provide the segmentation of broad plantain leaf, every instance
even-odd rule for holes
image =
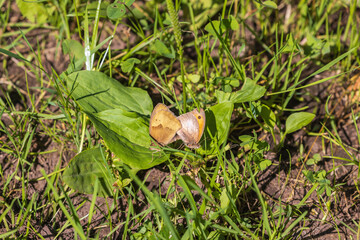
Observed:
[[[64,54],[69,54],[70,58],[75,60],[76,61],[81,59],[85,57],[84,48],[81,44],[81,43],[75,40],[69,39],[65,39],[62,43],[62,47]]]
[[[230,121],[233,110],[234,105],[230,102],[226,102],[217,104],[209,108],[206,112],[206,124],[204,136],[205,139],[201,142],[203,146],[197,151],[201,154],[213,154],[218,148],[222,144],[226,141],[230,127]]]
[[[121,108],[131,112],[132,111],[144,115],[150,115],[152,110],[152,102],[147,92],[139,88],[127,87],[124,86],[117,81],[100,72],[90,71],[85,70],[70,74],[67,79],[67,84],[72,96],[85,112],[96,113],[110,109]]]
[[[107,127],[113,131],[117,134],[124,137],[130,141],[138,145],[149,148],[150,147],[151,139],[149,135],[149,128],[146,120],[138,114],[134,112],[129,112],[125,110],[119,108],[119,109],[106,110],[99,113],[92,114]]]
[[[112,185],[115,181],[112,175],[104,156],[104,149],[100,148],[95,148],[88,150],[84,151],[75,156],[71,161],[69,165],[65,170],[63,174],[63,181],[73,189],[78,191],[82,193],[93,194],[95,186],[94,186],[96,178],[98,178],[100,183],[98,195],[104,197],[108,196],[112,196]]]
[[[72,62],[68,67],[67,72],[70,73],[72,72],[81,70],[84,64],[85,60],[84,48],[78,41],[70,39],[63,40],[62,47],[64,54],[69,54],[70,58]]]
[[[142,169],[147,169],[166,161],[169,156],[163,152],[157,152],[149,149],[151,140],[148,131],[147,116],[149,116],[152,110],[152,102],[146,91],[136,88],[125,87],[115,80],[100,72],[86,71],[82,71],[76,73],[70,74],[67,80],[71,95],[77,102],[93,123],[97,131],[102,137],[109,148],[122,162],[128,165],[136,171]]]
[[[105,125],[107,124],[102,121],[98,119],[94,114],[86,113],[92,122],[95,126],[97,131],[101,136],[104,140],[111,151],[124,163],[130,166],[135,171],[143,169],[147,169],[162,163],[168,159],[169,155],[164,153],[163,151],[154,151],[136,144],[130,141],[125,137],[120,135]]]
[[[310,113],[306,112],[297,112],[299,113],[294,113],[289,116],[286,121],[286,129],[285,134],[288,134],[296,131],[307,125],[314,119],[315,115],[315,114]]]

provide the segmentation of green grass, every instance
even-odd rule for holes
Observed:
[[[29,238],[48,239],[296,239],[310,238],[329,239],[359,238],[359,154],[360,136],[357,123],[359,112],[357,106],[359,99],[349,99],[360,89],[352,88],[359,80],[360,48],[359,3],[355,1],[263,1],[203,1],[202,5],[196,1],[156,1],[113,3],[97,1],[87,5],[85,1],[16,2],[3,0],[0,4],[0,98],[0,238],[11,239]],[[179,142],[154,150],[148,135],[148,124],[152,107],[162,101],[179,115],[200,107],[206,111],[207,123],[200,150],[189,149]]]

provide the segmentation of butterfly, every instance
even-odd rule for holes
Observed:
[[[157,104],[152,113],[150,118],[149,131],[151,136],[159,143],[163,146],[173,142],[179,139],[181,139],[187,147],[192,148],[200,148],[199,142],[203,134],[205,126],[205,113],[203,109],[200,109],[200,112],[196,109],[190,112],[181,115],[177,118],[169,109],[166,105],[160,103]]]
[[[200,109],[200,113],[196,108],[192,111],[181,115],[176,119],[180,120],[182,127],[181,129],[177,131],[177,135],[184,143],[187,147],[192,148],[198,148],[200,147],[199,142],[202,136],[204,131],[206,118],[205,117],[205,113],[203,109]]]
[[[168,144],[176,140],[176,133],[180,130],[182,126],[180,120],[179,121],[172,111],[171,112],[167,106],[161,103],[157,104],[152,113],[150,118],[149,131],[150,135],[159,143],[163,146]]]

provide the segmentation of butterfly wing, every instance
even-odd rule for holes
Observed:
[[[153,111],[151,115],[149,127],[149,131],[151,136],[158,142],[162,145],[166,145],[172,142],[177,132],[177,131],[181,129],[181,123],[172,112],[168,109],[166,105],[160,103],[158,104],[157,104]]]
[[[190,148],[199,148],[200,146],[198,143],[200,140],[203,134],[205,126],[205,113],[203,109],[200,109],[200,112],[196,109],[188,113],[182,115],[178,117],[181,123],[182,127],[177,133],[177,134],[181,140],[182,139],[186,146]]]

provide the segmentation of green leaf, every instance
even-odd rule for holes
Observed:
[[[262,3],[265,7],[273,9],[277,9],[278,7],[276,3],[272,1],[266,1],[262,2]]]
[[[259,165],[260,171],[264,171],[267,167],[271,166],[272,164],[271,160],[265,159],[261,161],[260,161]]]
[[[329,198],[331,196],[333,191],[332,192],[331,186],[330,188],[327,184],[325,187],[326,191],[326,194]]]
[[[115,80],[100,72],[88,71],[82,71],[71,74],[66,80],[71,95],[77,102],[90,119],[110,150],[124,163],[128,165],[134,170],[147,169],[166,161],[169,155],[163,152],[150,150],[149,147],[151,140],[148,131],[148,117],[152,110],[152,102],[146,91],[136,88],[125,87]]]
[[[46,5],[42,3],[36,1],[32,1],[16,0],[16,3],[22,15],[24,16],[30,21],[34,23],[45,23],[50,16],[51,16],[55,9],[55,6]]]
[[[232,77],[216,77],[214,80],[216,85],[218,85],[220,83],[223,85],[230,85],[234,87],[239,87],[240,85],[240,80],[236,78]]]
[[[124,73],[130,73],[133,68],[135,64],[139,64],[141,61],[139,59],[135,58],[130,58],[128,59],[120,64],[121,68]]]
[[[288,34],[286,38],[287,38],[287,41],[285,46],[283,50],[284,53],[289,53],[294,50],[297,52],[299,51],[299,48],[298,44],[294,39],[293,34],[289,33],[291,34]]]
[[[69,165],[65,170],[63,174],[63,181],[73,189],[78,191],[82,193],[91,194],[94,192],[96,178],[100,183],[98,193],[99,196],[112,196],[112,185],[115,181],[110,171],[104,155],[104,149],[100,148],[95,148],[88,150],[84,151],[75,156],[71,161]]]
[[[107,15],[110,19],[115,20],[122,18],[126,13],[126,8],[124,4],[123,3],[115,2],[111,4],[107,7]]]
[[[306,112],[297,112],[299,113],[294,113],[289,116],[286,121],[286,129],[285,134],[288,134],[296,131],[307,125],[314,119],[315,115],[315,114],[310,113]]]
[[[225,91],[223,92],[230,93],[232,92],[232,87],[229,85],[225,85],[223,89]]]
[[[240,29],[239,28],[239,24],[236,19],[233,15],[230,15],[229,19],[230,21],[230,28],[235,31],[236,30]]]
[[[69,69],[68,67],[68,72],[78,71],[82,69],[83,66],[85,61],[85,57],[84,48],[78,41],[69,39],[65,39],[62,44],[63,53],[65,54],[69,54],[71,62],[72,60],[74,64],[70,64]]]
[[[324,170],[319,171],[317,173],[317,177],[321,180],[325,179],[327,174],[328,173]]]
[[[164,153],[163,151],[154,151],[147,148],[141,146],[130,141],[126,138],[117,133],[108,127],[108,123],[104,122],[96,117],[94,114],[86,113],[94,125],[97,131],[101,136],[104,140],[109,148],[121,161],[129,166],[135,171],[143,169],[147,169],[157,165],[165,161],[169,158],[169,155]]]
[[[260,99],[264,95],[266,91],[265,87],[258,85],[255,81],[248,79],[247,79],[244,84],[242,88],[238,91],[230,93],[228,93],[217,90],[215,92],[217,98],[219,103],[227,102],[238,103],[253,101]]]
[[[205,30],[211,34],[212,35],[216,37],[217,37],[216,33],[215,30],[216,30],[219,34],[224,33],[226,29],[226,28],[220,21],[216,20],[214,21],[213,21],[209,23],[205,26]],[[214,31],[214,27],[215,29]]]
[[[206,112],[206,121],[205,130],[204,134],[201,148],[197,150],[200,154],[211,154],[215,152],[227,139],[228,134],[230,127],[230,121],[233,110],[234,105],[230,102],[225,102],[223,103],[217,104],[209,108]]]
[[[84,51],[84,47],[78,41],[70,39],[64,39],[62,43],[63,53],[65,54],[69,54],[70,58],[73,59],[73,57],[75,61],[83,58],[84,57],[85,57]]]
[[[302,171],[304,175],[305,175],[307,179],[313,183],[315,182],[315,180],[313,172],[309,170],[304,170]]]
[[[32,63],[26,59],[17,54],[11,52],[7,50],[0,48],[0,52],[14,58],[27,62],[31,64],[34,64]]]
[[[90,71],[81,71],[70,74],[66,79],[67,85],[72,97],[73,97],[85,112],[98,113],[107,110],[119,108],[131,112],[135,112],[142,115],[150,115],[153,108],[151,100],[147,92],[141,89],[132,87],[125,87],[117,81],[100,72]]]
[[[238,137],[240,138],[238,139],[242,142],[239,146],[244,147],[245,151],[253,150],[257,152],[261,152],[265,151],[269,148],[269,144],[267,142],[258,140],[259,139],[254,138],[254,136],[246,135],[242,135]],[[263,160],[262,158],[261,160]]]
[[[156,39],[153,47],[152,48],[155,52],[162,56],[169,58],[175,58],[175,52],[173,48],[171,48],[171,51],[169,50],[165,44],[161,41],[157,39]]]
[[[247,78],[241,90],[237,91],[234,95],[233,100],[234,103],[239,103],[253,101],[257,100],[264,96],[264,95],[266,91],[265,87],[258,85],[255,81],[248,79]]]
[[[322,158],[320,154],[317,153],[313,155],[313,159],[317,162],[319,162]]]
[[[236,18],[231,15],[228,19],[223,19],[221,22],[222,27],[224,27],[229,30],[231,29],[232,30],[238,30],[239,28],[239,24],[236,20]],[[220,33],[219,30],[218,33]]]
[[[274,112],[266,105],[263,104],[261,108],[260,114],[266,124],[269,128],[270,131],[274,131],[273,130],[276,124],[276,116]]]
[[[312,158],[311,158],[307,160],[306,163],[308,165],[312,165],[316,164],[316,161]]]
[[[201,77],[199,76],[201,75],[195,74],[188,74],[187,77],[192,83],[198,83],[199,82]]]
[[[135,1],[136,0],[125,0],[124,2],[126,6],[130,7]]]
[[[124,137],[130,141],[138,145],[149,148],[150,147],[151,139],[149,133],[148,121],[138,114],[134,112],[129,112],[125,110],[121,109],[111,109],[113,110],[108,110],[93,114],[95,118],[100,121],[110,129],[119,135]]]
[[[223,211],[227,213],[230,209],[227,208],[231,207],[230,202],[229,196],[228,198],[227,188],[223,188],[223,189],[220,196],[220,206]],[[231,190],[231,187],[229,187],[229,190]]]
[[[234,102],[232,101],[233,99],[234,93],[230,92],[226,92],[219,90],[215,90],[215,95],[217,99],[218,103],[230,102]]]

